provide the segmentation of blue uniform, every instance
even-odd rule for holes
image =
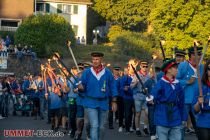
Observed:
[[[119,77],[115,79],[116,89],[117,87],[118,96],[122,97],[122,95],[120,93],[120,81],[121,77]],[[111,96],[111,95],[110,94],[110,96]]]
[[[192,104],[193,99],[195,95],[194,94],[195,89],[198,89],[198,83],[197,78],[193,83],[189,85],[188,83],[187,85],[187,82],[193,74],[194,75],[195,75],[195,71],[191,64],[190,65],[188,61],[183,61],[185,62],[181,62],[178,67],[178,73],[176,78],[180,81],[181,85],[184,89],[185,100],[185,104]],[[200,67],[200,75],[204,74],[203,73],[203,65],[198,66]]]
[[[45,93],[44,86],[44,82],[42,81],[38,82],[37,83],[37,88],[44,88],[42,90],[38,90],[38,92],[39,98],[43,98]]]
[[[48,95],[48,99],[50,107],[48,108],[53,109],[58,109],[62,107],[62,104],[61,97],[58,96],[58,94],[56,94],[51,91],[49,91]],[[49,89],[50,87],[52,90],[52,83],[51,79],[47,79],[47,83]]]
[[[26,89],[29,88],[30,84],[30,81],[28,80],[24,80],[23,85],[22,83],[22,88],[24,92],[26,95],[30,95],[30,90]]]
[[[120,92],[120,96],[127,100],[133,100],[133,92],[131,88],[129,87],[127,92],[126,90],[125,92],[124,88],[125,86],[130,86],[132,79],[130,76],[126,75],[124,76],[122,76],[119,81]]]
[[[84,108],[85,107],[94,109],[98,108],[102,110],[109,110],[109,96],[114,97],[118,95],[117,92],[115,81],[115,80],[111,72],[111,71],[106,68],[103,69],[97,76],[92,67],[85,70],[82,75],[82,85],[83,85],[85,89],[84,93],[85,97],[83,101]]]
[[[68,88],[69,86],[71,90],[70,90],[68,94],[68,98],[72,98],[76,99],[78,95],[73,92],[74,87],[75,88],[73,84],[68,81]],[[72,76],[70,79],[70,80],[75,83],[76,83],[76,82]]]
[[[57,109],[62,107],[62,103],[61,98],[58,96],[59,95],[52,92],[49,92],[49,96],[47,97],[49,97],[50,105],[50,109]]]
[[[206,128],[210,128],[210,87],[206,86],[208,85],[203,85],[202,87],[203,95],[204,99],[203,108],[201,108],[201,112],[197,114],[197,119],[196,126],[199,127]],[[199,92],[197,89],[197,93],[196,91],[193,102],[193,109],[194,107],[194,106],[197,102],[198,100]]]
[[[160,71],[157,75],[157,81],[158,81],[164,76],[164,72]]]
[[[82,92],[78,92],[77,94],[76,101],[77,105],[83,106],[84,93]],[[82,80],[80,79],[82,78],[78,78],[78,81]],[[76,85],[76,82],[75,83]]]
[[[185,113],[184,104],[184,97],[183,90],[178,80],[176,80],[171,84],[163,78],[162,79],[158,81],[154,88],[152,90],[152,95],[154,96],[155,108],[154,117],[154,121],[155,125],[168,127],[172,127],[181,125],[181,122],[187,120],[187,114]]]

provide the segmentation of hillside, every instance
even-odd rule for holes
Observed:
[[[119,54],[118,50],[115,49],[107,46],[78,46],[73,48],[72,47],[76,60],[77,58],[77,62],[84,62],[91,61],[91,55],[90,57],[91,52],[93,52],[97,51],[102,52],[105,54],[104,61],[105,64],[111,64],[111,67],[118,65],[123,67],[124,66],[128,65],[126,64],[131,57],[124,55]],[[28,73],[30,73],[34,74],[39,72],[40,70],[40,64],[43,63],[43,64],[47,62],[47,58],[40,58],[34,61],[30,55],[23,55],[25,56],[21,59],[17,59],[16,55],[14,54],[9,54],[8,61],[8,67],[6,70],[2,70],[1,68],[0,72],[12,72],[19,77],[21,77]],[[65,56],[63,57],[62,58],[67,67],[70,68],[75,65],[74,64],[71,54],[69,53],[71,52],[66,52]]]

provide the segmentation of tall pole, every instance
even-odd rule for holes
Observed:
[[[71,42],[69,41],[67,41],[67,47],[68,47],[71,54],[76,67],[78,71],[79,72],[80,72],[77,61],[76,60],[73,52],[70,45],[71,45]]]
[[[197,46],[198,42],[196,41],[194,41],[194,51],[196,62],[196,67],[197,71],[195,72],[197,72],[198,80],[199,94],[199,97],[203,97],[202,88],[201,78],[199,66],[199,63],[197,51]],[[203,103],[202,106],[203,108]]]

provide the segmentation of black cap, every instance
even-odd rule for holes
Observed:
[[[172,58],[165,58],[163,61],[163,63],[171,59]]]
[[[175,51],[175,55],[178,56],[185,56],[186,54],[186,52],[184,50],[178,49],[176,50]]]
[[[193,46],[189,48],[188,49],[188,53],[190,54],[194,54],[194,47]],[[198,55],[200,53],[202,53],[203,47],[197,47],[197,51]]]
[[[103,53],[99,52],[92,52],[91,55],[93,57],[103,57],[105,55]]]
[[[79,61],[78,66],[84,66],[84,63],[80,62]]]
[[[114,66],[114,70],[118,71],[122,68],[118,66]]]
[[[157,72],[161,71],[161,68],[159,67],[155,67],[155,71]]]
[[[166,60],[161,67],[161,69],[164,73],[165,72],[170,68],[175,65],[177,65],[176,60],[174,59],[169,59],[171,60]]]

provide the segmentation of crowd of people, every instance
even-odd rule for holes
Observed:
[[[0,57],[8,57],[8,53],[7,52],[9,49],[9,47],[11,43],[10,37],[8,36],[7,35],[5,39],[4,39],[0,37]]]
[[[8,57],[8,53],[13,53],[18,57],[16,58],[20,59],[25,55],[31,55],[33,59],[36,59],[36,54],[33,50],[32,44],[31,46],[24,45],[26,46],[20,45],[22,44],[14,45],[12,42],[9,36],[7,35],[5,39],[0,36],[0,56],[3,57]]]
[[[108,120],[108,129],[114,129],[113,123],[118,122],[118,132],[128,134],[135,131],[136,136],[140,137],[144,135],[150,136],[151,140],[159,139],[162,140],[183,140],[185,133],[196,133],[199,140],[210,140],[210,96],[209,92],[210,88],[210,61],[205,62],[205,68],[203,64],[199,64],[200,74],[202,77],[202,95],[199,90],[197,71],[197,58],[199,61],[202,54],[202,47],[197,47],[197,55],[192,46],[188,50],[189,61],[185,59],[186,53],[182,50],[175,50],[175,59],[165,59],[161,67],[155,65],[143,60],[139,61],[134,59],[130,60],[127,67],[121,68],[118,66],[113,67],[112,70],[103,65],[103,60],[104,54],[99,52],[94,52],[91,54],[92,60],[92,65],[81,63],[69,70],[65,67],[57,63],[57,68],[52,68],[50,63],[43,66],[40,74],[34,76],[28,75],[24,77],[22,82],[18,80],[13,76],[8,76],[1,78],[0,91],[0,109],[1,119],[8,116],[8,106],[10,101],[13,105],[13,115],[16,115],[16,111],[21,111],[23,115],[30,115],[30,111],[35,118],[45,119],[45,110],[47,114],[48,123],[51,123],[51,130],[60,131],[67,133],[76,140],[81,139],[83,130],[85,127],[87,139],[94,140],[103,139],[105,134],[105,124]],[[144,122],[142,127],[140,122]],[[59,60],[55,59],[56,63]]]

